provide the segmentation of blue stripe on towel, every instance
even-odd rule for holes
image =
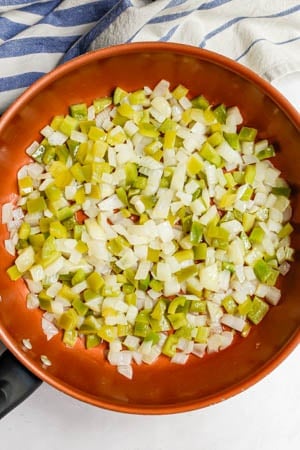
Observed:
[[[22,31],[28,27],[28,25],[23,24],[16,22],[10,20],[5,17],[0,17],[0,39],[5,40],[12,38],[14,36]]]
[[[46,17],[39,23],[44,23],[59,27],[66,26],[75,26],[97,21],[108,11],[109,11],[115,2],[112,0],[111,1],[105,2],[96,1],[89,3],[66,9],[62,9],[54,11]]]
[[[0,58],[7,58],[26,55],[30,54],[47,53],[64,53],[72,44],[79,36],[62,36],[60,37],[44,37],[46,38],[39,37],[19,39],[8,41],[0,45]]]
[[[50,0],[50,1],[34,3],[35,4],[24,6],[25,7],[18,9],[21,11],[42,16],[44,16],[54,9],[57,6],[61,3],[61,0]]]
[[[109,14],[104,15],[94,27],[91,31],[86,34],[74,44],[70,50],[65,54],[61,62],[64,62],[69,60],[86,52],[93,41],[98,36],[102,33],[123,13],[130,7],[132,6],[131,0],[120,0],[109,12]]]
[[[203,40],[200,42],[199,46],[203,48],[206,44],[208,40],[220,33],[226,29],[227,29],[236,23],[246,19],[266,19],[280,17],[293,14],[298,11],[300,10],[300,5],[295,6],[295,7],[284,10],[274,14],[261,16],[244,16],[236,17],[226,22],[222,25],[213,30],[205,36]]]
[[[0,92],[17,89],[18,88],[22,88],[26,87],[30,85],[39,78],[45,74],[42,72],[28,72],[30,73],[25,73],[18,75],[8,77],[4,78],[0,78]]]
[[[244,57],[251,49],[254,45],[262,41],[264,41],[268,42],[273,45],[281,45],[290,43],[295,41],[300,40],[300,36],[298,37],[292,38],[284,41],[278,42],[271,41],[267,39],[263,38],[259,38],[253,41],[247,48],[239,57],[235,58],[236,61],[238,61]]]

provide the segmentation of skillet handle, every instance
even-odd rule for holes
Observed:
[[[42,381],[34,375],[26,368],[7,350],[0,356],[0,419],[30,395],[33,391],[39,387]]]

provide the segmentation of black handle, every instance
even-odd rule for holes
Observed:
[[[25,399],[35,390],[41,385],[41,381],[26,368],[7,350],[0,356],[0,419]]]

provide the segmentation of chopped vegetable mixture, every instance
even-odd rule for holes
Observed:
[[[238,107],[213,106],[201,95],[190,100],[187,88],[181,85],[170,91],[170,82],[162,79],[153,90],[147,87],[130,93],[117,86],[112,97],[98,98],[89,107],[84,103],[72,105],[68,115],[55,117],[41,132],[43,139],[40,143],[34,142],[27,150],[33,161],[21,168],[18,174],[19,197],[16,203],[4,204],[2,211],[2,221],[7,224],[10,236],[5,242],[6,250],[15,257],[14,264],[6,271],[12,280],[23,278],[28,286],[27,307],[43,309],[42,327],[49,339],[63,329],[63,343],[72,348],[79,338],[84,338],[87,350],[107,342],[109,362],[128,378],[132,377],[132,362],[152,364],[162,353],[175,363],[184,364],[191,354],[201,357],[207,352],[215,352],[230,345],[236,333],[246,337],[252,326],[260,323],[272,305],[276,305],[280,299],[280,291],[276,285],[279,276],[288,273],[294,250],[290,246],[291,223],[290,189],[270,160],[275,154],[273,146],[266,140],[257,140],[257,130],[244,125]]]

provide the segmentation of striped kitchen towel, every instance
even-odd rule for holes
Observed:
[[[0,113],[4,111],[19,94],[36,80],[59,64],[91,50],[125,42],[150,41],[169,41],[190,44],[220,53],[248,66],[270,81],[291,72],[300,70],[300,4],[298,0],[150,0],[0,0]]]

